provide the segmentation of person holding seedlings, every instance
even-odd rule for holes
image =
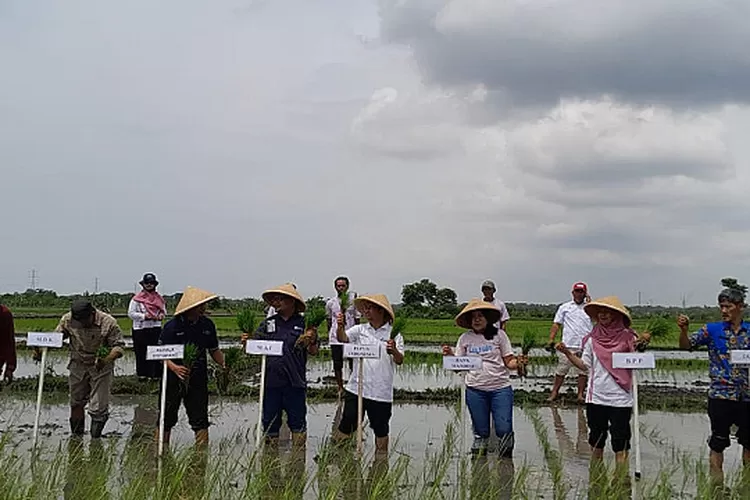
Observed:
[[[349,290],[350,283],[348,278],[344,276],[339,276],[334,281],[334,286],[336,291],[336,295],[328,300],[326,304],[327,323],[329,331],[329,345],[330,345],[334,371],[340,397],[343,392],[343,367],[344,363],[343,354],[343,345],[338,341],[337,330],[338,328],[337,315],[345,309],[345,329],[351,328],[357,324],[361,316],[354,305],[354,301],[358,295],[354,292]],[[349,367],[351,371],[353,365],[351,359],[349,359]]]
[[[499,298],[495,298],[496,287],[493,281],[489,280],[485,280],[482,284],[481,289],[484,301],[492,304],[499,310],[501,314],[499,319],[492,325],[497,329],[505,331],[505,327],[510,317],[506,305]]]
[[[595,324],[590,334],[582,340],[582,354],[580,358],[563,342],[556,345],[557,350],[566,356],[571,363],[583,372],[588,374],[588,389],[586,393],[586,414],[589,430],[588,442],[592,449],[592,465],[601,463],[608,433],[611,434],[611,445],[616,457],[616,467],[624,478],[627,474],[631,435],[630,421],[633,404],[632,386],[633,382],[632,369],[613,368],[613,353],[629,353],[635,351],[636,333],[630,328],[631,316],[628,310],[616,296],[610,296],[591,301],[584,306],[584,310]]]
[[[475,437],[472,447],[472,454],[481,456],[486,454],[490,435],[490,418],[492,418],[498,440],[498,452],[501,457],[511,457],[515,443],[513,427],[513,391],[510,379],[510,372],[528,364],[528,359],[525,355],[515,356],[507,334],[495,326],[501,319],[502,313],[493,303],[480,299],[472,299],[464,308],[455,319],[456,325],[469,330],[459,337],[455,349],[447,345],[443,346],[443,356],[480,356],[483,362],[481,369],[468,371],[465,380],[467,388],[466,395],[466,402],[471,418]]]
[[[262,296],[264,301],[275,309],[275,314],[265,319],[255,332],[254,340],[283,341],[283,356],[269,356],[267,360],[264,403],[262,410],[262,423],[267,442],[272,445],[278,444],[279,434],[282,422],[282,412],[286,412],[287,422],[292,434],[292,442],[294,446],[305,446],[307,437],[306,400],[306,367],[308,355],[318,355],[318,336],[316,327],[306,328],[305,319],[302,314],[306,308],[306,303],[293,284],[289,283],[265,291]],[[244,334],[241,339],[244,343],[250,335]]]
[[[721,281],[725,288],[718,294],[718,303],[722,321],[706,324],[698,331],[689,336],[689,318],[681,314],[677,321],[680,331],[679,344],[681,349],[691,350],[703,346],[708,348],[710,385],[708,393],[708,415],[710,420],[711,434],[708,440],[710,469],[710,474],[716,483],[723,484],[723,453],[730,445],[731,426],[736,424],[738,444],[743,447],[743,462],[746,467],[750,467],[750,386],[747,367],[731,364],[730,351],[750,349],[750,323],[743,320],[747,287],[738,284],[735,279],[728,278]]]
[[[73,302],[70,311],[62,316],[55,331],[63,333],[63,338],[70,338],[69,386],[70,394],[70,429],[73,436],[80,436],[84,434],[85,420],[84,410],[87,404],[92,421],[90,431],[92,438],[100,438],[109,415],[108,408],[111,388],[114,372],[114,361],[123,355],[124,344],[120,327],[114,317],[98,310],[86,299],[80,299]]]
[[[218,296],[195,287],[187,286],[175,310],[174,317],[165,324],[159,340],[160,345],[184,344],[183,360],[165,360],[168,370],[164,422],[164,443],[168,446],[170,432],[178,420],[179,404],[184,404],[187,413],[189,424],[195,435],[195,445],[206,446],[209,440],[208,395],[208,366],[207,353],[225,371],[224,353],[220,350],[214,322],[205,315],[208,303]]]
[[[563,328],[562,337],[563,344],[580,358],[583,338],[591,332],[592,326],[591,320],[584,310],[585,303],[590,301],[586,283],[578,282],[572,286],[572,300],[559,306],[555,315],[549,336],[549,346],[554,349],[555,339],[561,327]],[[586,384],[586,374],[574,366],[564,354],[558,352],[558,363],[555,373],[553,388],[548,399],[551,402],[556,400],[567,373],[572,369],[577,376],[577,400],[579,404],[584,404],[584,392]]]
[[[392,412],[393,390],[393,382],[395,367],[402,364],[404,359],[404,337],[392,327],[395,317],[391,304],[384,294],[361,296],[354,301],[356,307],[367,320],[368,324],[358,324],[346,330],[346,321],[342,313],[337,314],[337,337],[340,342],[364,345],[381,344],[380,357],[375,359],[355,359],[354,368],[345,389],[343,414],[335,439],[342,440],[350,436],[358,427],[358,406],[359,364],[363,362],[363,410],[367,415],[375,436],[376,454],[387,454],[389,442],[389,425]]]
[[[13,379],[13,374],[17,363],[14,323],[13,315],[9,309],[0,303],[0,370],[4,368],[4,381],[10,383]]]
[[[157,361],[147,361],[146,356],[148,345],[158,345],[162,322],[167,313],[164,299],[156,290],[159,283],[154,274],[146,273],[140,283],[142,290],[133,297],[129,304],[128,315],[133,322],[132,338],[134,351],[136,359],[136,375],[142,379],[156,379],[160,377],[162,364]]]

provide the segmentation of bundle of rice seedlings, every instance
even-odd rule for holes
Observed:
[[[349,293],[350,292],[346,291],[339,294],[340,309],[342,314],[346,314],[347,309],[350,307],[350,298]]]
[[[407,325],[407,319],[403,317],[396,317],[393,322],[390,337],[391,340],[394,340],[398,334],[403,334],[404,331]]]
[[[318,327],[325,321],[327,317],[326,313],[324,309],[319,307],[315,307],[307,310],[304,317],[305,319],[305,331],[312,329],[317,331]],[[302,346],[303,342],[303,336],[300,336],[295,343],[295,347]]]
[[[183,364],[188,370],[192,370],[192,366],[198,357],[199,351],[198,347],[194,344],[188,343],[184,345],[183,357],[182,360]],[[183,381],[186,388],[189,384],[190,374],[189,372],[187,376]]]
[[[527,356],[531,349],[535,347],[536,343],[536,335],[532,328],[526,328],[523,335],[522,342],[522,355]],[[526,365],[519,365],[517,371],[518,375],[522,378],[527,375]]]
[[[663,338],[669,335],[671,328],[670,322],[666,319],[662,317],[652,317],[648,322],[645,328],[645,332],[650,333],[652,338]]]
[[[96,354],[96,358],[102,360],[108,356],[112,350],[108,347],[103,345],[97,349]]]
[[[218,390],[222,394],[226,394],[230,385],[234,377],[234,373],[240,366],[243,361],[243,351],[239,348],[229,348],[223,350],[226,369],[218,372],[216,376],[216,382]]]
[[[244,309],[238,313],[236,318],[238,327],[243,333],[252,334],[256,330],[258,326],[258,322],[257,317],[255,311],[248,309]]]

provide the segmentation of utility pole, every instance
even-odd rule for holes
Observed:
[[[97,276],[95,279],[94,295],[96,295],[98,294],[99,284],[99,279]]]
[[[641,293],[642,292],[638,291],[638,306],[641,306]]]

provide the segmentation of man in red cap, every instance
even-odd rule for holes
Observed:
[[[592,324],[589,316],[584,310],[584,306],[590,299],[586,283],[578,282],[573,285],[571,293],[573,300],[560,305],[556,313],[550,332],[549,343],[550,347],[554,350],[555,339],[561,327],[563,328],[562,341],[575,355],[580,357],[583,338],[591,332]],[[571,367],[578,376],[577,391],[577,401],[582,404],[584,400],[584,391],[587,379],[586,374],[574,366],[567,357],[558,353],[558,365],[555,373],[554,384],[548,401],[556,401],[560,389]]]

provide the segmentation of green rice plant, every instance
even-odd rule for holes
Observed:
[[[650,318],[646,325],[644,331],[650,333],[652,338],[657,339],[665,338],[670,334],[671,330],[671,326],[670,322],[666,319],[662,317],[656,317]]]
[[[340,304],[340,309],[342,314],[346,314],[347,309],[350,307],[350,296],[348,291],[344,291],[338,295],[339,300]]]
[[[108,347],[103,345],[97,349],[96,354],[96,358],[102,360],[108,356],[110,354],[111,350],[112,349]]]
[[[216,380],[217,388],[220,394],[226,394],[230,386],[236,377],[243,363],[245,357],[241,348],[228,348],[223,350],[225,365],[225,369],[220,369],[216,375]]]
[[[305,313],[305,325],[307,329],[316,329],[325,321],[327,317],[326,313],[324,309],[319,307],[314,307]]]
[[[184,345],[183,357],[182,360],[183,364],[188,370],[192,370],[193,365],[198,358],[199,350],[198,346],[192,343],[188,343]],[[183,384],[186,389],[189,385],[190,377],[190,372],[188,372],[187,376],[182,380]]]
[[[406,318],[402,316],[398,316],[394,319],[391,330],[390,339],[393,340],[400,334],[404,335],[403,334],[406,328],[408,322]]]
[[[536,334],[532,329],[527,327],[524,332],[522,342],[522,355],[527,356],[531,349],[535,347],[536,343]],[[519,364],[517,370],[518,376],[522,378],[527,375],[527,368],[525,364]]]
[[[258,322],[257,317],[255,311],[248,309],[243,309],[238,313],[236,317],[237,325],[241,332],[245,333],[250,334],[254,333],[258,326]]]

